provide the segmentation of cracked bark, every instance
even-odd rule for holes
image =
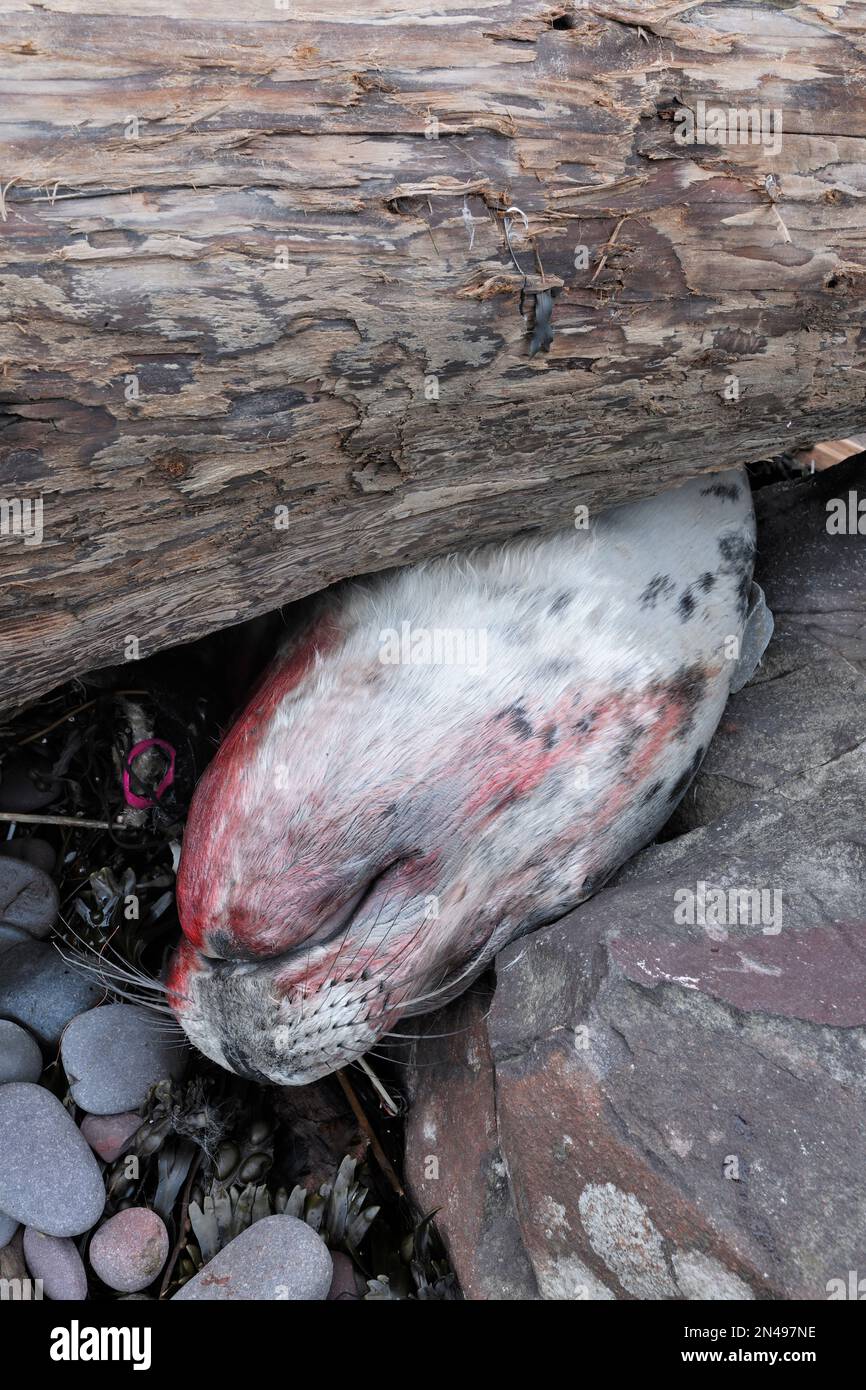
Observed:
[[[424,0],[403,9],[387,0],[356,0],[349,13],[298,0],[286,11],[252,0],[240,21],[230,0],[214,0],[204,21],[189,0],[50,0],[35,12],[14,0],[0,18],[5,130],[0,177],[0,496],[44,499],[44,544],[0,536],[5,704],[19,703],[78,671],[123,659],[125,636],[138,636],[142,655],[253,615],[337,579],[532,527],[569,526],[577,502],[594,507],[667,486],[687,474],[807,445],[863,425],[863,308],[866,7],[659,3],[542,4],[539,0]],[[778,156],[760,145],[678,146],[671,115],[699,100],[782,110],[784,135]],[[551,349],[530,359],[528,326],[517,310],[525,271],[527,295],[556,286]],[[724,399],[729,375],[740,379],[740,400]]]

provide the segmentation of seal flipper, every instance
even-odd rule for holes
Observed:
[[[744,687],[754,674],[771,639],[774,628],[774,620],[765,599],[764,593],[758,584],[753,582],[751,586],[748,612],[746,617],[741,644],[740,656],[733,673],[729,693],[734,694]]]

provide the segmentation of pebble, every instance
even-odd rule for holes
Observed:
[[[29,1033],[14,1022],[0,1019],[0,1086],[14,1081],[35,1082],[39,1079],[43,1068],[41,1049]]]
[[[53,777],[44,762],[22,753],[13,755],[5,761],[0,778],[0,810],[9,812],[30,813],[50,805],[60,795],[61,783]]]
[[[151,1087],[160,1080],[180,1075],[185,1061],[185,1050],[166,1038],[160,1028],[159,1021],[144,1009],[126,1004],[112,1004],[81,1014],[72,1021],[64,1032],[61,1044],[61,1056],[73,1097],[79,1106],[94,1115],[109,1115],[137,1108],[144,1102]]]
[[[0,920],[3,924],[23,930],[33,937],[40,938],[47,935],[56,921],[59,903],[58,891],[52,879],[43,869],[22,859],[1,856],[0,861]]]
[[[18,1220],[8,1215],[4,1212],[0,1211],[0,1250],[4,1249],[9,1243],[20,1226]]]
[[[310,1301],[326,1299],[332,1282],[333,1271],[331,1255],[323,1241],[305,1222],[288,1215],[274,1215],[259,1220],[232,1240],[197,1274],[174,1295],[173,1301],[255,1300],[262,1301]]]
[[[164,1222],[155,1212],[142,1207],[132,1207],[119,1212],[107,1220],[93,1236],[90,1243],[89,1258],[93,1270],[108,1287],[123,1293],[138,1293],[152,1283],[162,1271],[169,1253],[169,1237]]]
[[[0,954],[14,946],[32,940],[29,934],[19,928],[8,926],[0,923]]]
[[[13,1020],[26,1027],[45,1045],[52,1047],[59,1043],[63,1029],[72,1018],[95,1005],[104,997],[104,990],[64,961],[57,950],[41,941],[27,940],[4,951],[0,956],[0,1015]]]
[[[134,1112],[125,1112],[120,1114],[96,1115],[86,1115],[81,1122],[81,1131],[91,1148],[106,1162],[113,1162],[124,1151],[130,1138],[143,1123],[141,1116]]]
[[[105,1193],[98,1163],[65,1107],[47,1090],[33,1083],[17,1082],[0,1087],[0,1211],[45,1233],[58,1236],[74,1236],[91,1229],[104,1209]]]
[[[29,1272],[32,1277],[43,1281],[43,1294],[49,1299],[59,1301],[81,1301],[86,1299],[88,1291],[86,1269],[73,1239],[47,1235],[32,1227],[27,1227],[24,1233],[23,1250]]]
[[[22,860],[34,865],[49,874],[53,873],[57,862],[57,856],[54,849],[48,842],[36,837],[17,836],[12,840],[0,841],[0,856]]]

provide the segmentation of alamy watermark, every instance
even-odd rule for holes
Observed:
[[[463,666],[474,670],[485,671],[487,666],[487,631],[483,628],[421,628],[404,621],[399,629],[391,628],[381,629],[379,636],[379,660],[382,664]]]
[[[725,108],[710,105],[703,99],[698,99],[694,111],[687,107],[681,107],[674,111],[675,128],[674,137],[679,145],[726,145],[747,144],[760,145],[771,155],[777,155],[781,152],[783,114],[781,109],[758,106]]]
[[[736,887],[727,889],[717,888],[698,880],[694,887],[677,888],[674,893],[674,922],[678,925],[696,925],[705,928],[710,935],[723,940],[727,935],[727,927],[737,925],[761,926],[764,935],[778,935],[782,928],[782,893],[779,889]]]
[[[848,1270],[847,1279],[840,1277],[832,1278],[825,1284],[828,1300],[833,1301],[843,1300],[860,1301],[866,1300],[866,1278],[860,1278],[857,1270]]]
[[[43,498],[0,498],[0,536],[9,536],[22,537],[25,545],[40,545],[44,536],[43,519]]]
[[[52,1361],[65,1362],[123,1361],[132,1363],[133,1371],[150,1369],[152,1362],[152,1328],[145,1326],[83,1326],[75,1319],[67,1326],[59,1326],[52,1329],[49,1356]]]
[[[866,497],[861,499],[855,490],[850,490],[846,498],[830,498],[826,504],[827,517],[826,528],[829,535],[866,535]]]
[[[0,1278],[0,1302],[11,1301],[41,1301],[44,1297],[43,1279],[39,1278],[34,1279],[26,1277],[16,1277]]]

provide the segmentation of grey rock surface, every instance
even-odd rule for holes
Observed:
[[[34,940],[26,940],[0,953],[0,1016],[17,1022],[34,1034],[42,1044],[51,1047],[56,1046],[65,1027],[72,1018],[97,1004],[104,996],[104,991],[67,963],[51,944]]]
[[[4,763],[0,777],[0,810],[10,812],[31,813],[50,805],[61,792],[61,783],[51,775],[50,769],[42,761],[26,751],[14,752]]]
[[[46,872],[33,863],[3,855],[0,859],[0,923],[25,931],[32,937],[41,938],[47,935],[56,920],[59,902],[56,885]]]
[[[28,933],[20,928],[4,925],[0,922],[0,954],[14,946],[31,941],[32,939]]]
[[[43,1280],[43,1296],[56,1301],[81,1301],[86,1299],[88,1290],[86,1270],[75,1243],[71,1238],[47,1235],[29,1226],[24,1232],[23,1250],[29,1273],[33,1278]]]
[[[8,1215],[4,1212],[0,1211],[0,1250],[6,1248],[19,1228],[20,1222],[15,1218]]]
[[[75,1102],[93,1115],[109,1115],[136,1108],[144,1102],[151,1087],[158,1081],[181,1074],[185,1059],[185,1049],[166,1037],[155,1017],[142,1008],[124,1004],[111,1004],[79,1015],[66,1028],[61,1041],[61,1057]]]
[[[242,1300],[309,1301],[326,1299],[332,1282],[333,1267],[330,1253],[322,1240],[306,1223],[287,1215],[276,1215],[259,1220],[236,1237],[174,1295],[174,1301],[215,1301]]]
[[[57,856],[51,845],[45,841],[37,837],[16,836],[13,840],[0,842],[0,855],[25,861],[35,865],[46,873],[51,874],[56,866]]]
[[[21,1222],[47,1234],[70,1237],[88,1231],[100,1217],[105,1203],[105,1191],[97,1162],[68,1112],[48,1090],[34,1084],[21,1082],[0,1086],[0,1209]]]
[[[0,1086],[15,1081],[36,1082],[39,1078],[43,1068],[43,1062],[41,1050],[30,1034],[16,1023],[6,1020],[0,1020]]]

